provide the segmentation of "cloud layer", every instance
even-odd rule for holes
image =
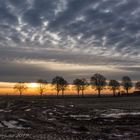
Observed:
[[[63,75],[70,81],[77,77],[84,77],[88,78],[93,74],[97,72],[104,74],[109,78],[114,78],[119,79],[124,75],[130,75],[135,80],[140,79],[139,71],[140,69],[140,22],[140,0],[71,0],[0,0],[0,65],[1,63],[0,76],[2,81],[15,81],[20,80],[33,81],[39,78],[47,78],[49,82],[54,75]]]

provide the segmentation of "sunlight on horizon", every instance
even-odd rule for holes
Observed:
[[[18,95],[18,94],[13,88],[16,83],[17,82],[0,82],[0,94],[4,94],[5,96],[5,94],[14,95]],[[38,90],[38,85],[39,87],[38,83],[32,82],[30,83],[26,83],[28,88],[26,92],[22,93],[25,95],[39,95]],[[46,88],[46,92],[45,90],[44,95],[56,95],[56,91],[52,85],[53,84],[47,84]],[[76,95],[77,93],[75,89],[71,83],[66,90],[65,93],[65,95],[72,94]],[[90,86],[85,90],[85,94],[97,94],[97,91],[96,90],[91,88],[91,86]],[[106,87],[102,92],[102,94],[112,94],[112,91],[108,89],[107,85]],[[134,86],[130,91],[131,92],[135,91],[135,90]],[[120,91],[124,91],[125,90],[121,87]],[[60,94],[61,96],[61,93]]]
[[[37,88],[38,87],[38,83],[29,83],[28,86],[30,88]]]

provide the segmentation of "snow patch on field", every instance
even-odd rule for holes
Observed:
[[[4,112],[6,110],[0,109],[0,112]]]
[[[72,104],[68,106],[71,107],[73,108],[75,106]]]
[[[12,121],[2,121],[2,122],[4,125],[5,126],[9,128],[24,129],[22,128],[24,127],[16,125],[19,123],[16,121],[10,120]]]
[[[101,114],[101,117],[110,118],[110,117],[115,118],[121,118],[122,116],[133,115],[131,116],[140,115],[140,112],[127,112],[123,110],[117,109],[110,109],[112,110],[108,110],[107,112]]]
[[[24,111],[28,112],[32,110],[31,109],[27,109]]]
[[[27,120],[20,118],[22,119],[17,119],[20,121],[25,122],[29,122]]]
[[[117,118],[121,118],[122,116],[131,115],[140,115],[140,112],[133,112],[129,113],[119,113],[115,114],[117,113],[107,114],[102,114],[102,118],[103,117],[110,118],[108,117]]]
[[[24,127],[25,122],[27,122],[27,120],[21,119],[17,120],[11,120],[7,121],[5,120],[1,121],[0,126],[0,127],[4,127],[18,129],[29,129],[29,127]]]
[[[70,115],[70,117],[78,120],[91,120],[91,119],[90,115],[82,115],[78,114],[80,115]]]

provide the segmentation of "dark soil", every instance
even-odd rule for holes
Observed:
[[[115,97],[93,98],[61,98],[57,99],[55,98],[41,97],[21,97],[15,96],[9,97],[2,96],[0,99],[0,140],[140,140],[140,97]]]

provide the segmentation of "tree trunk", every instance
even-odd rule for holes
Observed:
[[[115,90],[113,90],[113,95],[115,98]]]
[[[64,90],[62,90],[62,97],[64,97]]]
[[[57,83],[56,87],[57,93],[57,98],[59,95],[59,87]]]
[[[79,96],[79,90],[77,92],[78,94],[78,98]]]
[[[127,97],[129,94],[128,89],[126,89]]]
[[[119,90],[118,95],[119,97],[121,94]]]
[[[41,93],[43,92],[40,92],[41,98],[43,94]]]
[[[84,97],[84,91],[82,89],[82,97]]]
[[[77,93],[79,97],[80,95],[80,90],[78,88]]]
[[[21,97],[22,93],[20,90],[20,95]]]
[[[98,92],[98,96],[100,99],[101,95],[101,90],[99,88]]]
[[[57,92],[57,98],[59,94],[59,93],[58,89]]]

